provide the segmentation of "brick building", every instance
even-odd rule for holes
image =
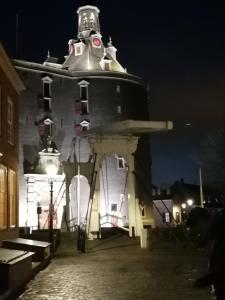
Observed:
[[[19,77],[1,44],[0,45],[0,241],[5,238],[13,237],[17,235],[18,221],[18,168],[19,164],[18,162],[19,158],[18,149],[18,98],[19,94],[24,88],[24,87]]]

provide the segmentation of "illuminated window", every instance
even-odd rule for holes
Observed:
[[[7,169],[5,166],[1,165],[0,166],[0,230],[6,228],[7,226]]]
[[[170,213],[168,212],[164,212],[163,215],[163,219],[164,223],[170,223]]]
[[[111,211],[113,212],[117,212],[117,204],[115,203],[111,203]]]
[[[0,134],[1,136],[2,124],[2,89],[0,84]]]
[[[116,156],[117,162],[117,168],[120,169],[125,169],[125,159],[124,158],[120,156]]]
[[[17,214],[16,195],[16,190],[17,192],[16,185],[16,174],[13,170],[9,169],[8,176],[8,185],[9,209],[9,225],[14,228],[16,227],[17,217],[16,219]]]
[[[8,137],[8,142],[9,144],[14,145],[14,106],[12,101],[10,97],[8,97],[7,114],[7,121]]]

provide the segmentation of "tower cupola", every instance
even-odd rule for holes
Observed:
[[[81,7],[77,10],[78,18],[78,38],[83,38],[87,37],[90,33],[90,31],[95,31],[95,32],[100,34],[99,14],[100,10],[97,7],[93,6],[87,5]]]

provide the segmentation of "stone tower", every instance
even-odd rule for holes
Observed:
[[[78,9],[78,32],[77,37],[69,40],[68,47],[68,52],[63,63],[59,64],[57,59],[49,55],[43,64],[27,62],[17,60],[13,63],[21,75],[27,88],[22,95],[20,101],[20,165],[21,169],[20,180],[20,224],[24,226],[24,219],[31,226],[37,226],[36,209],[37,205],[42,207],[41,226],[47,226],[49,197],[48,190],[48,179],[41,161],[46,161],[50,155],[58,166],[58,174],[54,177],[55,227],[63,227],[72,230],[78,225],[83,226],[87,232],[90,238],[100,236],[102,227],[113,227],[117,226],[129,232],[130,236],[140,234],[140,229],[145,225],[154,225],[151,197],[151,164],[149,142],[149,132],[171,129],[171,122],[149,122],[149,101],[145,82],[139,77],[129,74],[126,70],[118,61],[116,55],[117,50],[113,45],[111,37],[105,46],[100,32],[99,17],[99,9],[93,6],[85,6]]]

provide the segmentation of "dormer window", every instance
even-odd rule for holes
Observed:
[[[104,56],[100,62],[100,63],[102,70],[109,71],[111,70],[111,61],[112,63],[111,59],[109,59],[105,54]]]
[[[78,56],[82,54],[82,50],[80,45],[76,45],[75,48],[75,55]]]
[[[83,52],[85,45],[81,42],[79,43],[74,44],[75,52],[75,56],[79,56],[83,54]]]
[[[105,61],[104,62],[104,70],[109,71],[111,70],[111,61],[107,60]]]
[[[51,85],[53,80],[48,76],[47,76],[43,78],[42,77],[43,85],[43,98],[51,98]]]

